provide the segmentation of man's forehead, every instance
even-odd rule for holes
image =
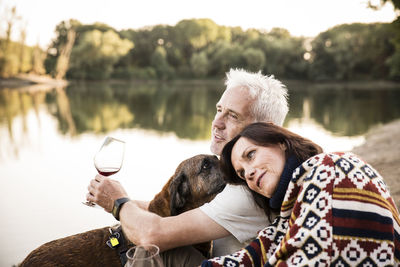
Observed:
[[[253,101],[255,99],[251,95],[248,89],[239,87],[237,88],[233,88],[225,90],[225,91],[219,100],[217,104],[218,105],[225,105],[223,106],[232,105],[246,105]]]
[[[251,112],[251,107],[254,102],[254,100],[253,99],[249,99],[243,98],[245,99],[238,98],[234,99],[230,98],[231,99],[221,99],[216,105],[217,108],[222,109],[225,111],[232,112],[243,115],[244,116],[250,116]]]
[[[229,112],[231,112],[239,114],[243,113],[244,112],[240,112],[238,108],[233,106],[234,105],[225,105],[225,106],[221,103],[218,102],[216,106],[217,108],[221,108],[226,111]]]

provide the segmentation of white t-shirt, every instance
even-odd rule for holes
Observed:
[[[270,223],[263,210],[256,205],[250,192],[245,186],[228,184],[221,193],[218,194],[211,202],[207,203],[200,207],[200,210],[231,233],[232,235],[220,239],[214,240],[213,257],[230,254],[244,247],[257,236],[258,232],[268,226]]]

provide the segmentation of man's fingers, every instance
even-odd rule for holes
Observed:
[[[95,189],[90,183],[87,188],[88,192],[92,195],[94,195]]]
[[[89,192],[86,196],[86,199],[91,202],[95,202],[93,201],[95,200],[93,195],[90,193]]]
[[[100,184],[97,180],[93,179],[95,180],[91,180],[89,185],[89,189],[90,187],[94,189],[98,187]]]
[[[104,180],[104,179],[108,179],[106,177],[99,174],[96,175],[94,180],[98,182],[100,182]]]

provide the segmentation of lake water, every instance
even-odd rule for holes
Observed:
[[[20,90],[0,88],[0,203],[3,214],[0,221],[0,234],[3,238],[0,254],[0,266],[11,266],[18,263],[32,250],[47,241],[115,223],[112,216],[99,209],[90,208],[81,204],[85,198],[87,185],[96,173],[93,163],[93,157],[107,134],[126,141],[127,147],[123,168],[114,177],[121,182],[132,198],[150,200],[174,172],[176,166],[184,159],[199,153],[209,153],[210,125],[215,113],[215,105],[222,93],[223,82],[176,82],[171,83],[83,83],[71,84],[66,88],[32,91],[28,88]],[[311,139],[328,151],[350,150],[354,147],[363,143],[365,133],[374,126],[400,118],[400,88],[384,88],[378,85],[318,85],[288,82],[290,110],[284,126]]]

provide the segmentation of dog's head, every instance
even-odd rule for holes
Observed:
[[[171,215],[176,215],[185,211],[196,208],[213,199],[225,186],[222,173],[219,167],[219,159],[215,156],[201,154],[190,158],[184,161],[177,167],[176,171],[169,184],[170,202],[170,209]]]

